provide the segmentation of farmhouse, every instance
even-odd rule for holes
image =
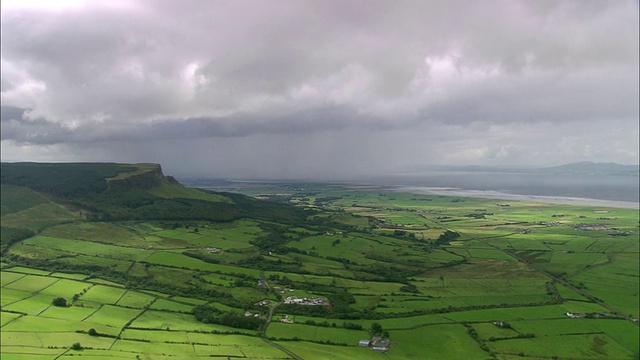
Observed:
[[[580,313],[575,313],[567,312],[566,315],[567,316],[570,318],[586,318],[586,314]]]
[[[371,340],[369,345],[371,349],[371,350],[376,351],[384,352],[388,351],[389,347],[391,344],[391,340],[387,338],[378,336],[374,336]]]
[[[492,324],[497,327],[500,328],[510,328],[510,325],[508,323],[501,321],[493,321]]]
[[[380,346],[375,346],[371,347],[372,350],[377,351],[384,352],[388,351],[388,347]]]

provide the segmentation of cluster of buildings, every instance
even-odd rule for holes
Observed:
[[[299,298],[295,296],[289,296],[284,299],[284,304],[310,305],[325,305],[325,300],[321,298]]]
[[[391,340],[387,338],[378,336],[374,336],[371,340],[359,340],[359,346],[364,347],[368,347],[374,351],[387,352],[391,344]]]

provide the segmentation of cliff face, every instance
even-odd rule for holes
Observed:
[[[143,189],[145,190],[160,186],[165,179],[165,177],[162,171],[161,166],[157,164],[153,164],[152,168],[147,171],[139,173],[135,172],[135,173],[125,177],[111,180],[109,183],[110,187]],[[147,167],[151,167],[151,165],[147,165]]]

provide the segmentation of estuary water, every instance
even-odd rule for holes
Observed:
[[[401,174],[370,179],[372,183],[390,186],[398,191],[429,194],[476,197],[511,200],[524,200],[557,203],[605,206],[624,208],[638,208],[640,193],[638,176],[634,175],[578,175],[502,172],[454,171],[440,171],[436,172]]]

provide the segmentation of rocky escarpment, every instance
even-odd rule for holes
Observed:
[[[109,180],[109,184],[110,188],[130,188],[146,190],[162,185],[163,181],[166,179],[173,179],[169,177],[165,177],[159,164],[144,164],[140,170],[129,173],[120,174],[113,179]],[[143,168],[149,168],[144,172]]]

